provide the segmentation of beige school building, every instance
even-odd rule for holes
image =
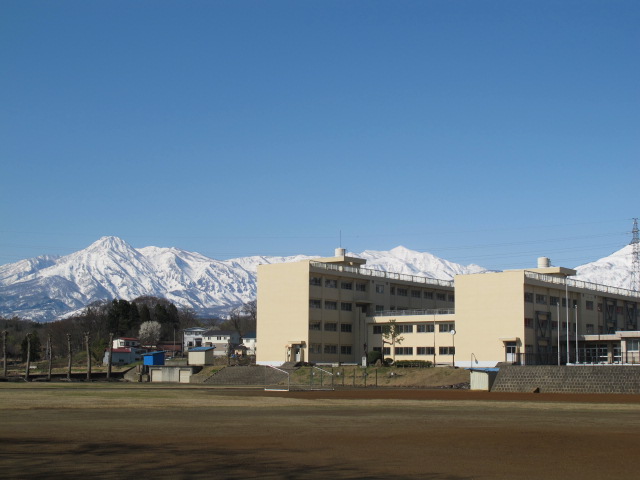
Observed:
[[[263,265],[258,266],[258,310],[257,337],[260,344],[257,354],[257,363],[265,365],[279,365],[287,361],[335,364],[362,363],[367,351],[378,350],[396,360],[425,360],[442,365],[490,367],[502,362],[535,365],[554,365],[559,363],[620,364],[640,363],[640,332],[638,326],[638,309],[640,293],[571,279],[576,272],[566,268],[549,266],[549,260],[541,257],[536,268],[456,276],[453,282],[368,269],[365,260],[347,256],[343,249],[337,249],[335,256],[291,263]],[[385,324],[395,323],[400,340],[395,342],[384,335]]]

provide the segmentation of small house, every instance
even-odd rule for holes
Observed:
[[[189,350],[188,355],[188,365],[212,365],[214,362],[214,353],[215,347],[194,347]]]

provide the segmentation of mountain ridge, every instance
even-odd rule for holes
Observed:
[[[218,260],[174,247],[144,247],[136,249],[118,237],[109,236],[101,238],[84,249],[64,256],[41,256],[0,266],[0,316],[17,316],[45,322],[64,317],[96,301],[117,298],[131,300],[140,296],[153,296],[164,297],[181,307],[194,309],[197,314],[204,316],[225,314],[256,296],[256,273],[258,264],[290,262],[321,257],[301,255],[287,256],[254,256],[223,260]],[[360,254],[348,253],[367,260],[365,268],[452,281],[456,274],[491,272],[477,264],[462,265],[442,259],[426,252],[417,252],[400,245],[388,251],[366,250]],[[579,279],[599,284],[604,279],[624,288],[630,274],[630,250],[626,246],[611,256],[577,267]]]

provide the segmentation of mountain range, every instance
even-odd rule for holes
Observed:
[[[83,250],[64,256],[42,256],[0,266],[0,316],[8,317],[15,316],[40,321],[50,321],[67,316],[96,301],[117,298],[130,300],[143,295],[164,297],[181,307],[192,308],[200,316],[222,315],[256,297],[256,271],[259,264],[290,262],[317,257],[299,255],[286,257],[255,256],[219,261],[197,253],[174,248],[147,247],[136,249],[118,237],[103,237]],[[475,264],[465,266],[444,260],[428,253],[418,252],[400,246],[388,251],[367,250],[359,254],[349,253],[367,260],[366,268],[448,280],[452,280],[456,274],[480,273],[489,271]],[[577,268],[579,279],[628,289],[631,266],[631,246],[627,246],[610,256]]]

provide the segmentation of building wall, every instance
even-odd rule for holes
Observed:
[[[456,333],[455,338],[457,354],[456,364],[461,366],[493,366],[497,363],[506,361],[505,342],[515,342],[517,351],[524,351],[524,323],[523,276],[522,272],[503,272],[505,273],[461,275],[455,276],[456,298],[455,312],[456,322]]]
[[[455,314],[435,314],[429,315],[374,316],[368,319],[367,327],[369,350],[374,351],[383,347],[383,341],[390,342],[390,338],[385,339],[384,334],[380,332],[381,327],[391,322],[402,328],[403,332],[399,334],[403,341],[393,346],[386,344],[384,346],[389,350],[384,353],[384,358],[392,358],[396,361],[405,360],[419,360],[428,361],[438,365],[452,365],[454,360],[457,360],[451,350],[455,346],[455,340],[449,331],[456,328]]]
[[[280,365],[285,362],[286,346],[290,341],[297,341],[304,342],[305,358],[307,358],[309,339],[309,262],[296,262],[292,263],[265,265],[258,265],[258,271],[257,306],[258,316],[256,337],[260,339],[261,347],[257,353],[256,361],[260,364]]]

